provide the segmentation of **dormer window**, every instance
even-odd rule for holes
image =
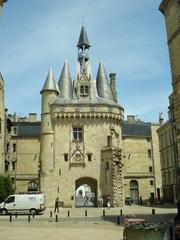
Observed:
[[[81,85],[80,88],[80,95],[83,96],[87,96],[89,93],[89,86],[85,85]]]

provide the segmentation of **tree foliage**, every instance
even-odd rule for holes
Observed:
[[[0,179],[0,202],[2,202],[10,195],[14,193],[12,182],[10,176],[2,176],[1,174]]]

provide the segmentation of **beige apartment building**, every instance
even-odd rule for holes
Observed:
[[[160,202],[162,197],[162,183],[159,152],[158,143],[158,136],[156,130],[159,126],[159,124],[146,123],[135,119],[135,116],[128,116],[126,121],[124,121],[122,134],[123,140],[123,147],[124,179],[124,183],[125,197],[131,197],[134,203],[139,203],[140,198],[144,203],[148,203],[149,199],[151,199],[151,201]]]
[[[173,103],[171,104],[170,102],[170,119],[172,123],[173,128],[172,130],[174,134],[176,143],[175,146],[175,150],[174,150],[176,158],[176,165],[177,187],[178,201],[180,201],[180,103],[180,49],[180,1],[178,0],[163,0],[159,8],[162,13],[164,14],[166,23],[167,37],[167,41],[169,49],[170,62],[171,66],[172,82],[173,92],[171,98],[173,99]]]
[[[163,190],[164,202],[169,203],[176,203],[177,200],[176,197],[177,188],[176,183],[176,169],[174,147],[175,147],[172,132],[172,126],[170,120],[161,125],[161,127],[157,130],[159,137],[159,144],[160,154],[161,164],[162,184]]]

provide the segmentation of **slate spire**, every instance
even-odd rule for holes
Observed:
[[[50,69],[47,76],[46,80],[42,89],[41,92],[46,91],[50,91],[48,90],[53,91],[59,92],[58,91],[54,77],[53,72],[51,67]]]
[[[81,49],[86,48],[84,49],[88,48],[87,49],[91,47],[91,44],[90,46],[86,31],[84,24],[81,29],[79,40],[77,46],[79,48],[83,48]]]
[[[97,82],[97,90],[99,97],[106,98],[104,99],[109,99],[114,101],[113,95],[112,92],[109,82],[105,69],[101,61],[99,64],[97,76],[96,80]]]
[[[68,66],[67,60],[66,60],[63,67],[60,77],[58,84],[60,93],[59,96],[60,98],[67,99],[72,99],[73,97],[73,90],[71,78],[69,68],[69,64]]]

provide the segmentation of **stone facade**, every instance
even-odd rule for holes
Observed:
[[[170,203],[176,203],[176,165],[175,163],[174,144],[172,132],[172,126],[170,121],[168,121],[162,125],[157,131],[159,136],[159,145],[161,162],[162,180],[163,191],[164,201]]]
[[[51,68],[41,91],[42,99],[42,105],[41,122],[36,121],[35,114],[30,114],[28,118],[18,118],[14,115],[12,116],[8,115],[7,120],[8,124],[5,169],[7,174],[10,174],[14,182],[14,186],[17,192],[32,191],[38,190],[44,192],[46,196],[47,206],[53,206],[55,197],[59,197],[64,206],[73,207],[77,205],[77,190],[84,185],[91,189],[93,198],[103,197],[105,207],[109,198],[112,206],[122,206],[126,197],[132,197],[135,203],[139,203],[140,197],[143,202],[147,202],[150,198],[160,200],[162,195],[161,190],[160,157],[159,159],[158,139],[156,132],[157,124],[144,123],[133,116],[128,116],[128,121],[123,121],[123,108],[117,103],[116,82],[115,73],[111,73],[109,81],[102,63],[99,66],[96,81],[92,77],[89,57],[88,53],[90,46],[84,26],[83,25],[78,44],[78,60],[77,75],[74,81],[71,80],[69,68],[67,62],[65,62],[58,84],[56,84]]]
[[[128,116],[128,120],[124,122],[123,137],[123,146],[124,180],[124,185],[125,197],[131,197],[134,203],[139,203],[140,197],[143,202],[148,202],[150,198],[154,201],[160,201],[162,196],[162,188],[160,166],[160,161],[158,145],[158,138],[156,130],[159,126],[158,124],[145,123],[139,120],[135,120],[135,116]]]
[[[170,112],[171,116],[174,116],[172,120],[174,121],[173,126],[173,131],[176,137],[177,149],[175,149],[177,157],[176,167],[177,171],[178,197],[179,202],[180,200],[180,103],[179,105],[180,99],[180,1],[178,0],[163,0],[160,6],[160,11],[164,14],[166,22],[166,26],[168,43],[170,60],[172,77],[172,81],[173,93],[172,92],[173,104],[170,109],[171,113]]]
[[[79,186],[86,184],[90,186],[93,192],[94,198],[102,196],[105,203],[109,197],[112,206],[123,206],[123,189],[122,166],[121,160],[118,156],[122,150],[122,140],[121,127],[123,119],[123,109],[117,102],[115,83],[115,74],[111,74],[109,81],[102,63],[99,66],[96,80],[92,79],[91,66],[89,55],[89,50],[90,46],[85,28],[83,25],[81,31],[77,46],[78,50],[77,75],[74,81],[71,80],[70,71],[66,60],[57,86],[51,68],[49,72],[41,93],[42,97],[42,103],[40,149],[40,183],[41,189],[46,195],[47,204],[50,205],[54,202],[55,197],[59,197],[65,206],[76,206],[76,192]],[[108,181],[107,188],[104,188],[104,175],[107,175]],[[104,166],[103,161],[108,161],[109,167],[109,172]],[[106,158],[103,153],[106,152]]]
[[[6,136],[6,140],[5,169],[5,173],[10,175],[14,184],[14,189],[18,192],[26,192],[31,190],[34,188],[35,191],[39,190],[39,168],[40,140],[40,122],[33,120],[35,114],[30,114],[29,118],[18,118],[14,115],[15,116],[8,115],[7,118],[8,127]]]

